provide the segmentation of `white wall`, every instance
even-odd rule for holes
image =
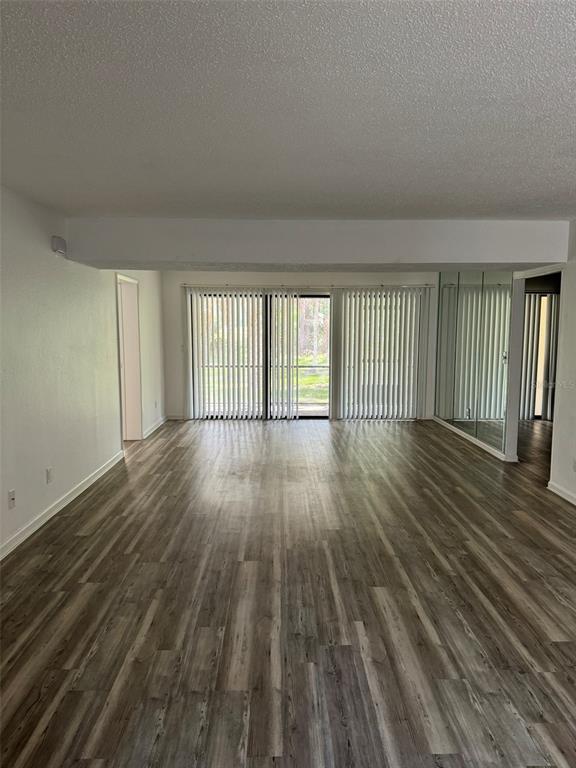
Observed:
[[[68,221],[71,259],[97,266],[120,268],[170,268],[189,269],[193,267],[208,269],[229,265],[229,269],[266,268],[338,269],[346,266],[359,270],[376,266],[400,269],[448,269],[452,266],[482,264],[531,265],[566,261],[569,223],[564,221],[442,220],[393,221],[281,220],[232,220],[141,218],[73,218]]]
[[[115,275],[67,261],[51,252],[50,237],[54,234],[64,235],[64,221],[54,213],[28,202],[11,192],[2,190],[2,441],[1,552],[6,552],[33,527],[33,521],[103,466],[121,456],[115,289]],[[7,491],[16,490],[16,508],[8,510]],[[45,473],[47,467],[53,467],[53,482],[47,485]]]
[[[185,308],[185,285],[205,287],[260,287],[289,286],[304,288],[328,289],[333,286],[400,285],[430,285],[433,295],[430,308],[430,313],[435,323],[437,274],[426,272],[355,273],[339,272],[281,272],[167,271],[162,273],[166,414],[168,418],[184,418],[186,411],[186,376],[185,372],[186,350],[185,344],[187,332]],[[433,411],[433,391],[435,356],[433,349],[427,360],[428,370],[426,400],[426,416],[431,418]],[[430,340],[435,346],[435,330],[431,329]]]
[[[138,281],[139,302],[140,338],[142,393],[142,422],[144,437],[151,433],[165,418],[164,403],[164,367],[162,301],[162,286],[160,273],[153,271],[144,271],[124,270],[119,273],[128,276]]]
[[[571,224],[570,252],[568,262],[562,272],[558,354],[551,467],[550,488],[576,504],[576,313],[576,221]]]

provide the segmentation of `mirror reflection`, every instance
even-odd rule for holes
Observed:
[[[504,448],[508,350],[512,279],[512,272],[490,272],[469,271],[440,273],[437,366],[436,415],[459,430],[499,450]]]

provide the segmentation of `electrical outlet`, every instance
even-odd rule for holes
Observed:
[[[46,484],[50,484],[52,482],[53,478],[53,469],[52,467],[48,467],[47,469],[46,467]]]
[[[157,410],[158,404],[156,399],[154,403],[155,407],[155,410]]]
[[[573,460],[573,470],[576,474],[576,456]]]
[[[16,493],[14,489],[8,491],[8,507],[9,509],[13,509],[16,505]]]

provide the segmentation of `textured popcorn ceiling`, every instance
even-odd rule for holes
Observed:
[[[576,217],[576,1],[472,0],[373,2],[254,2],[91,1],[69,2],[3,0],[3,183],[69,213],[273,218]]]

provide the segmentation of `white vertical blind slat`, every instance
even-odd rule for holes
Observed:
[[[391,290],[382,294],[384,330],[384,345],[382,359],[381,363],[382,367],[382,380],[380,404],[382,409],[379,413],[390,415],[387,411],[387,404],[389,396],[389,388],[392,377],[391,350],[391,325],[392,303],[392,297]]]
[[[297,344],[298,298],[295,292],[275,292],[271,297],[270,304],[271,308],[270,317],[271,330],[270,337],[271,344],[270,355],[271,360],[270,369],[270,419],[292,419],[297,417],[297,400],[298,394],[296,365],[297,361]]]
[[[240,352],[240,383],[241,403],[238,415],[239,418],[243,419],[247,418],[249,400],[248,399],[248,351],[250,344],[250,337],[247,316],[247,299],[246,295],[242,295],[239,300],[241,337]]]
[[[367,343],[369,332],[363,333],[363,342],[360,349],[361,360],[360,373],[360,401],[362,410],[368,415],[368,398],[367,375],[368,369],[367,352]],[[367,316],[367,306],[369,299],[370,291],[362,292],[361,301],[361,321],[364,327],[369,331],[369,326]]]
[[[370,329],[367,346],[368,350],[369,362],[368,388],[369,408],[369,418],[375,418],[376,412],[376,326],[375,315],[376,293],[370,291],[369,302],[369,319]]]
[[[391,353],[392,375],[392,408],[391,413],[393,419],[398,418],[398,335],[399,331],[398,326],[398,315],[400,307],[399,297],[396,290],[392,291],[393,303],[392,301],[393,310],[391,317]]]
[[[374,316],[375,332],[374,355],[374,385],[375,389],[374,396],[374,408],[372,416],[376,419],[381,410],[382,366],[381,362],[382,356],[381,348],[382,330],[382,292],[375,292],[374,297]]]
[[[210,372],[208,367],[209,353],[208,341],[209,339],[208,308],[208,297],[203,297],[203,311],[206,313],[205,322],[203,322],[204,341],[203,348],[203,367],[205,400],[204,417],[209,415],[211,407],[211,395],[212,389],[210,385]]]
[[[252,419],[254,406],[253,397],[253,353],[254,347],[252,340],[255,319],[253,313],[252,295],[250,293],[247,297],[247,330],[250,342],[248,346],[247,361],[247,376],[248,386],[247,397],[248,401],[247,418]]]
[[[219,334],[218,309],[219,305],[219,299],[217,295],[212,305],[213,309],[213,329],[212,333],[213,343],[213,366],[212,370],[214,393],[214,409],[215,413],[218,413],[220,409],[220,393],[219,378],[220,370],[219,359],[220,355]]]
[[[404,406],[405,394],[404,390],[405,366],[406,327],[406,317],[407,305],[409,298],[409,291],[407,291],[401,304],[400,311],[399,334],[399,352],[398,357],[399,365],[398,388],[398,413],[404,413]]]
[[[361,385],[362,352],[362,347],[361,343],[357,343],[355,373],[356,410],[353,417],[357,418],[362,411],[363,405]],[[362,293],[357,293],[357,310],[355,318],[355,324],[356,328],[362,327]]]
[[[217,344],[219,351],[219,390],[220,408],[224,414],[228,414],[225,380],[226,374],[225,353],[224,330],[224,320],[223,316],[224,306],[224,299],[221,294],[218,298],[218,339]]]
[[[193,354],[199,350],[199,327],[197,313],[197,304],[190,294],[189,299],[191,316],[192,336],[192,341],[191,339]],[[197,379],[197,373],[194,369],[193,363],[191,358],[190,363],[192,370],[192,378],[193,400],[192,414],[195,418],[200,414],[199,392],[199,387]]]

